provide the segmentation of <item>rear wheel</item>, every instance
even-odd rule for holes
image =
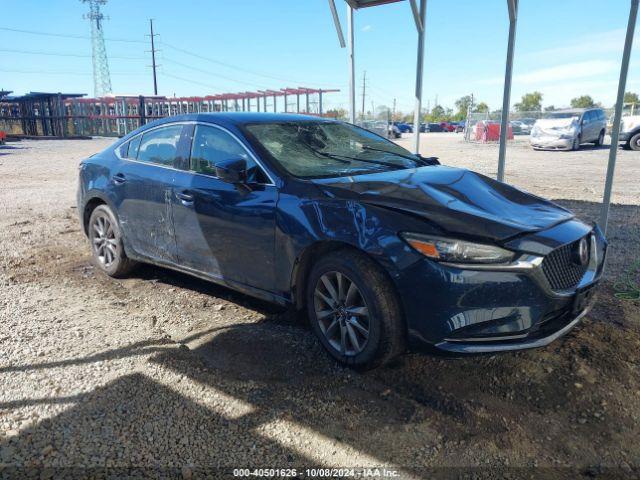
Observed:
[[[629,148],[636,151],[640,151],[640,132],[632,136],[630,140],[629,141]]]
[[[307,282],[307,301],[308,313],[312,327],[324,347],[335,359],[348,366],[363,368],[372,368],[385,363],[405,350],[405,328],[398,300],[392,284],[377,265],[364,254],[353,251],[344,250],[324,256],[312,269]]]
[[[111,210],[107,205],[100,205],[93,210],[89,220],[88,231],[94,260],[97,266],[108,275],[114,277],[120,277],[124,276],[131,271],[135,263],[127,257],[124,251],[122,240],[122,234],[115,216]]]

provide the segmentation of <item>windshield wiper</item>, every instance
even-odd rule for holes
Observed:
[[[365,159],[334,153],[329,152],[315,151],[319,154],[331,158],[339,160],[344,158],[359,162],[382,165],[398,170],[404,168],[403,166],[387,162],[376,160]]]
[[[395,169],[401,169],[404,167],[392,163],[374,160],[363,159],[336,153],[324,152],[312,147],[312,146],[305,142],[302,142],[307,148],[316,154],[324,157],[329,158],[345,163],[352,163],[343,159],[346,159],[366,163],[383,165]]]
[[[399,157],[405,158],[412,161],[412,162],[419,163],[426,166],[431,166],[441,164],[436,157],[423,158],[419,155],[411,156],[413,155],[405,155],[404,153],[396,152],[382,148],[371,147],[368,145],[363,145],[362,148],[364,150],[370,150],[374,152],[390,153],[392,155]]]
[[[406,155],[401,153],[369,146],[364,144],[362,147],[363,150],[375,151],[379,152],[386,153],[410,160],[416,163],[423,164],[421,165],[428,166],[433,164],[425,160],[418,156],[414,156]]]

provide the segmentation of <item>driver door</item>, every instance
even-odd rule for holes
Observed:
[[[274,257],[275,213],[278,194],[277,189],[243,144],[226,130],[214,125],[195,124],[193,132],[189,171],[178,172],[174,185],[173,213],[177,254],[179,264],[217,278],[240,283],[264,290],[273,290],[274,276]],[[248,183],[237,185],[226,183],[215,176],[215,163],[240,157],[246,161],[248,170]]]

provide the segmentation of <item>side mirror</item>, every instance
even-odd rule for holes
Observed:
[[[241,158],[221,161],[215,165],[215,173],[218,178],[224,182],[234,184],[245,183],[247,178],[247,169],[246,160]]]

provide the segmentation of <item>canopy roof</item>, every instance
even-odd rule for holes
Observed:
[[[349,5],[353,8],[356,9],[375,6],[383,4],[392,3],[396,3],[405,0],[346,0]]]

